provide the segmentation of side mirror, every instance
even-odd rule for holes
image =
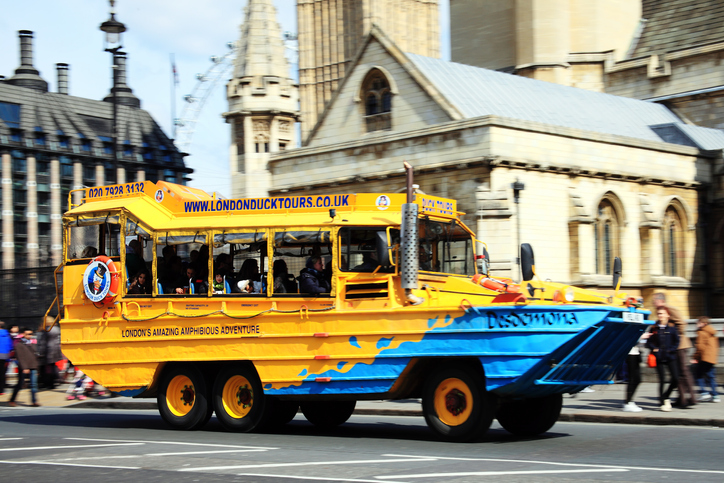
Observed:
[[[379,265],[383,267],[387,267],[391,265],[389,252],[387,232],[385,231],[377,231],[375,237],[376,254]]]
[[[489,276],[490,264],[490,259],[489,254],[486,247],[484,245],[483,248],[482,255],[476,255],[477,260],[477,264],[478,272],[483,275],[487,277]]]
[[[614,290],[619,291],[622,275],[622,263],[620,257],[615,257],[614,261],[613,274],[613,286]]]
[[[531,245],[527,243],[523,243],[520,247],[521,262],[522,280],[527,281],[532,280],[535,274],[535,266],[533,250]]]

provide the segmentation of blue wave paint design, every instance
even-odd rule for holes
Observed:
[[[392,337],[388,338],[382,338],[377,342],[376,347],[378,349],[382,349],[388,347],[391,343],[394,338],[395,337]]]
[[[360,344],[359,344],[356,336],[351,336],[349,340],[349,343],[353,346],[361,349],[362,348]]]
[[[584,330],[603,321],[611,311],[609,307],[594,308],[590,307],[570,306],[552,310],[550,306],[532,307],[506,307],[478,307],[453,320],[449,314],[444,318],[450,323],[431,329],[419,342],[407,341],[394,348],[382,349],[372,363],[356,363],[346,372],[341,372],[342,366],[316,374],[309,374],[301,385],[269,390],[270,395],[384,393],[389,390],[413,357],[448,357],[452,354],[463,357],[478,357],[486,369],[487,389],[492,391],[515,382],[521,376]],[[388,347],[393,338],[384,338],[377,342],[377,348]],[[314,380],[318,377],[330,377],[332,382],[318,383]],[[428,320],[428,326],[433,327],[439,322],[439,316]],[[358,347],[357,339],[352,337],[350,343]],[[620,319],[615,319],[608,324],[618,325]]]

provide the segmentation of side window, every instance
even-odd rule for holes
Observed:
[[[74,260],[91,259],[99,255],[104,255],[110,257],[119,257],[121,240],[120,233],[120,217],[116,215],[81,215],[68,222],[69,229],[67,242],[67,257],[69,261]]]
[[[215,233],[213,241],[213,259],[212,290],[214,294],[266,294],[266,274],[268,270],[267,243],[267,234],[263,232],[233,232]]]
[[[339,233],[340,245],[340,261],[339,266],[342,271],[357,272],[374,272],[379,266],[377,248],[377,240],[380,235],[385,239],[387,238],[386,230],[378,228],[348,228],[346,227],[341,229]],[[399,230],[392,230],[393,243],[399,239]],[[395,270],[391,267],[382,267],[377,271],[386,272],[390,272]]]
[[[157,264],[157,283],[159,294],[170,295],[195,294],[208,294],[208,278],[209,248],[206,234],[201,232],[193,233],[170,232],[158,234],[156,248]]]
[[[332,253],[331,232],[320,230],[315,231],[289,230],[274,233],[273,274],[274,285],[273,290],[275,294],[294,293],[309,295],[327,294],[331,292],[332,265],[331,261]]]
[[[454,221],[448,223],[433,221],[426,217],[419,221],[419,234],[420,238],[419,255],[419,269],[423,271],[438,272],[461,275],[474,275],[475,270],[472,241],[471,235],[460,225]]]
[[[125,253],[125,257],[126,265],[123,277],[126,282],[127,295],[151,296],[152,292],[152,280],[153,238],[149,229],[139,224],[138,220],[127,219],[124,233],[126,242]]]

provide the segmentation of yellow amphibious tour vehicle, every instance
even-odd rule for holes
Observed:
[[[95,381],[121,395],[157,399],[162,418],[175,429],[197,429],[214,414],[228,430],[247,432],[290,422],[299,409],[315,426],[332,427],[346,422],[358,400],[420,398],[428,426],[445,440],[462,441],[482,436],[495,418],[513,434],[530,435],[548,431],[559,417],[562,393],[577,392],[588,385],[607,383],[644,330],[645,313],[634,300],[539,280],[535,275],[531,248],[522,245],[524,281],[519,285],[489,274],[483,252],[476,255],[475,234],[460,221],[455,200],[412,193],[409,165],[407,194],[341,194],[229,200],[215,198],[200,190],[161,181],[89,188],[69,194],[76,202],[64,216],[63,262],[56,273],[63,354]]]

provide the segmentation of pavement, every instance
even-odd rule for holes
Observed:
[[[633,400],[644,410],[638,413],[623,412],[622,407],[626,389],[626,384],[616,384],[592,386],[593,392],[564,396],[563,407],[559,421],[657,425],[675,425],[724,427],[724,403],[700,402],[691,408],[683,409],[674,408],[669,412],[660,411],[658,401],[658,383],[643,382],[639,387]],[[66,400],[65,385],[53,390],[43,390],[38,393],[38,403],[43,407],[85,409],[111,409],[124,410],[157,409],[156,399],[136,399],[125,397],[112,397],[108,395],[81,400]],[[422,412],[419,398],[395,401],[358,401],[354,414],[368,415],[422,416]],[[24,388],[17,398],[17,408],[30,407],[30,391]],[[7,411],[11,391],[0,397],[0,408]]]

